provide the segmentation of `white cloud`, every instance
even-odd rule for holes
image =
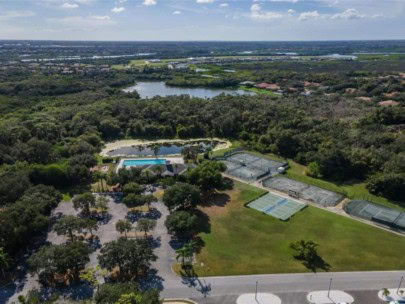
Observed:
[[[65,3],[59,7],[62,7],[60,8],[69,9],[74,9],[79,7],[80,6],[76,3]]]
[[[313,11],[310,11],[301,13],[299,16],[298,20],[301,21],[305,21],[311,19],[316,19],[321,16],[320,15],[317,10]]]
[[[253,4],[250,9],[252,12],[255,11],[260,11],[261,9],[261,8],[259,4]]]
[[[297,0],[268,0],[271,2],[285,2],[296,3],[299,1]]]
[[[111,20],[111,17],[106,15],[107,16],[92,16],[88,17],[91,19],[98,20]]]
[[[216,0],[196,0],[196,3],[202,4],[207,3],[212,3]]]
[[[283,15],[279,13],[275,12],[267,11],[269,12],[253,11],[251,15],[251,18],[256,19],[268,20],[273,19],[278,19],[283,17]]]
[[[98,0],[73,0],[76,2],[82,4],[89,4]]]
[[[63,28],[63,31],[81,31],[84,29],[91,31],[97,31],[103,26],[111,26],[117,23],[109,16],[101,16],[95,15],[93,16],[89,16],[85,17],[79,16],[73,16],[62,18],[50,18],[46,19],[47,23],[51,24],[53,26],[51,27],[60,26]]]
[[[142,4],[146,6],[152,6],[157,4],[157,1],[155,0],[144,0],[144,2]]]
[[[14,18],[28,17],[35,16],[36,14],[35,12],[29,11],[9,11],[4,14],[5,15],[0,15],[0,21],[3,20],[8,20]]]
[[[258,4],[256,3],[252,5],[250,9],[251,10],[251,14],[250,17],[257,20],[263,20],[278,19],[283,17],[283,15],[279,13],[275,12],[267,11],[262,11],[261,6]]]
[[[341,13],[336,14],[331,17],[331,19],[361,19],[367,16],[363,14],[360,14],[356,9],[352,8],[350,8]]]
[[[183,12],[177,10],[172,13],[174,15],[179,15]]]
[[[286,12],[289,14],[293,14],[297,12],[293,9],[290,9]]]
[[[230,6],[226,3],[223,3],[218,6],[222,7],[226,7]]]
[[[126,10],[125,9],[124,7],[114,7],[111,11],[114,13],[120,13]]]

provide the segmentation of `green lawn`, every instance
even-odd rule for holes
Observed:
[[[201,276],[236,275],[274,273],[291,273],[308,271],[301,263],[293,258],[293,252],[289,247],[290,243],[301,239],[314,241],[320,244],[319,255],[331,266],[330,271],[392,270],[405,268],[405,260],[402,255],[405,250],[405,238],[383,230],[313,207],[309,207],[300,212],[287,222],[283,222],[255,210],[244,207],[245,203],[262,194],[263,190],[235,181],[233,189],[222,193],[228,196],[229,200],[225,207],[217,206],[205,207],[201,209],[209,216],[211,227],[210,233],[200,233],[201,238],[205,242],[205,246],[197,258],[199,263],[195,268],[196,273]]]

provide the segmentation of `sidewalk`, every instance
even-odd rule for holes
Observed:
[[[345,292],[338,290],[330,290],[329,295],[328,294],[328,290],[324,290],[322,291],[316,291],[312,292],[307,295],[307,299],[310,303],[319,304],[329,304],[348,303],[352,303],[354,302],[354,298],[352,296]]]

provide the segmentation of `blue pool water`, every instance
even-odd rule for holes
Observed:
[[[142,159],[140,160],[124,160],[123,164],[124,168],[126,166],[136,166],[153,165],[162,165],[166,164],[166,160],[164,159]]]

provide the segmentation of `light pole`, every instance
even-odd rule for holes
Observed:
[[[397,294],[399,294],[399,293],[403,279],[403,276],[401,276],[400,282],[397,290]]]
[[[328,291],[328,297],[329,299],[331,287],[332,283],[332,279],[331,277]]]
[[[256,281],[256,285],[255,298],[256,302],[257,300],[257,293],[258,285],[258,281]]]

